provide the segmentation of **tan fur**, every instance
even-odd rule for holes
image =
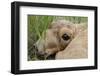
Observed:
[[[65,52],[65,48],[66,50],[68,46],[69,47],[70,42],[72,42],[74,38],[76,38],[78,34],[84,30],[86,26],[85,27],[83,26],[87,24],[74,24],[68,21],[64,20],[56,20],[58,21],[53,21],[47,30],[45,34],[46,34],[45,37],[46,38],[42,38],[37,41],[36,44],[38,51],[43,53],[44,51],[47,55],[47,56],[51,55],[55,53],[57,53],[56,58],[59,59],[63,58],[63,51]],[[62,38],[62,35],[66,33],[70,38],[70,39],[66,41],[65,42]],[[66,58],[67,53],[66,55],[64,54],[65,55],[64,58]],[[71,56],[73,54],[72,52]],[[73,46],[74,48],[74,43]],[[69,52],[70,54],[70,49]],[[81,39],[79,40],[81,41]],[[79,43],[81,44],[81,42]],[[60,52],[61,50],[62,52]]]
[[[57,34],[54,29],[50,29],[46,30],[46,34],[45,32],[46,35],[45,36],[47,37],[39,39],[36,43],[35,45],[37,46],[38,52],[44,53],[44,52],[48,54],[47,56],[48,56],[55,53],[56,52],[60,51],[59,45],[60,47],[59,42],[59,40],[57,38]]]
[[[87,52],[88,48],[87,45],[88,45],[87,41],[88,43],[87,38],[88,40],[87,34],[87,30],[86,30],[82,32],[77,35],[66,48],[66,49],[62,51],[57,53],[56,55],[56,59],[70,59],[83,58],[87,58],[88,56],[88,50]]]

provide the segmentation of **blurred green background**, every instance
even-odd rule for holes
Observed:
[[[61,20],[61,18],[64,19],[65,19],[74,23],[83,23],[88,21],[88,17],[84,17],[74,16],[40,16],[32,15],[28,15],[28,61],[39,60],[39,59],[36,54],[36,51],[33,46],[36,41],[41,37],[42,37],[42,33],[48,28],[48,26],[52,21],[60,18]]]

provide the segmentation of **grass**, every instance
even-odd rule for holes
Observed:
[[[60,16],[40,16],[28,15],[28,61],[39,60],[36,54],[36,50],[33,48],[33,45],[38,39],[43,37],[43,31],[44,33],[52,21],[57,19],[62,18],[70,21],[74,23],[78,23],[87,22],[88,20],[88,18],[87,17],[83,17],[71,16],[62,16],[64,17]]]

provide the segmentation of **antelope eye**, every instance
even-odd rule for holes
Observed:
[[[67,34],[63,34],[62,37],[62,39],[66,41],[70,39],[70,38]]]

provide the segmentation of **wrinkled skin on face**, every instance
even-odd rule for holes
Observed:
[[[69,22],[65,20],[60,20],[52,22],[48,29],[47,28],[46,33],[43,34],[45,34],[45,38],[42,38],[38,40],[35,44],[35,45],[37,49],[38,55],[46,57],[46,58],[50,56],[51,55],[53,55],[60,51],[64,50],[74,37],[75,29],[75,28],[72,23]]]
[[[88,30],[87,29],[83,31],[78,34],[70,43],[64,50],[57,53],[56,54],[55,58],[58,59],[73,59],[86,58],[88,57],[88,37],[87,33],[88,35]]]
[[[46,57],[46,59],[51,56],[56,57],[53,55],[55,55],[61,51],[65,50],[72,40],[80,33],[85,29],[86,29],[86,25],[88,25],[86,23],[76,24],[74,24],[68,21],[64,20],[56,20],[58,21],[53,21],[49,26],[45,33],[44,32],[45,37],[44,38],[40,38],[35,44],[35,46],[37,49],[37,54],[40,56],[44,57],[44,60]],[[58,57],[61,55],[57,56]]]

